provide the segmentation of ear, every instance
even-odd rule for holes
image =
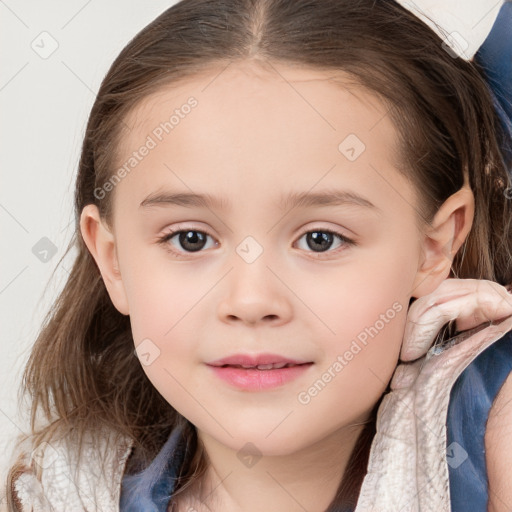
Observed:
[[[108,228],[100,217],[98,209],[96,205],[90,204],[84,207],[81,214],[80,223],[80,229],[85,243],[91,254],[96,262],[110,297],[114,305],[119,312],[125,315],[129,314],[128,302],[121,275],[119,269],[114,235]]]
[[[433,292],[450,274],[452,262],[457,252],[465,240],[471,228],[474,215],[474,196],[469,186],[465,185],[445,201],[436,214],[432,222],[423,234],[422,247],[422,256],[415,279],[411,296],[417,298]]]

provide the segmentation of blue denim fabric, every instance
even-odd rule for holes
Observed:
[[[122,480],[120,502],[120,512],[166,512],[168,504],[174,490],[177,476],[183,462],[185,453],[184,441],[182,437],[182,429],[176,428],[172,432],[165,444],[152,462],[145,470],[133,475],[125,475]]]
[[[512,38],[512,1],[510,0],[502,5],[491,31],[481,47],[475,55],[473,60],[477,62],[483,69],[493,97],[495,108],[499,115],[503,126],[510,135],[509,140],[504,142],[502,150],[508,157],[509,162],[512,158]]]
[[[447,459],[448,463],[452,512],[487,512],[488,488],[484,440],[486,424],[491,406],[506,378],[512,370],[512,331],[511,330],[485,350],[464,370],[455,383],[451,391],[447,420]]]

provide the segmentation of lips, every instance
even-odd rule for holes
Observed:
[[[223,368],[228,366],[236,368],[251,369],[265,370],[278,369],[286,367],[297,366],[296,364],[286,363],[282,362],[280,363],[260,364],[255,366],[253,365],[221,365]]]
[[[255,355],[238,354],[207,363],[215,375],[232,387],[242,391],[260,392],[281,387],[295,379],[308,374],[314,363],[311,361],[291,359],[286,357],[274,354],[261,354]]]
[[[264,353],[255,355],[247,354],[237,354],[207,363],[212,366],[223,367],[228,367],[226,366],[248,369],[254,368],[260,370],[266,370],[277,369],[311,363],[311,361],[292,359],[281,355]]]

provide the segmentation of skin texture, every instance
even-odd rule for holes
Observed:
[[[493,403],[489,415],[486,427],[485,440],[487,470],[489,485],[488,489],[489,495],[488,512],[509,512],[512,507],[512,486],[510,476],[510,469],[512,462],[512,374],[510,374],[505,381]]]
[[[417,194],[394,166],[396,134],[384,104],[354,84],[347,88],[330,79],[334,74],[274,64],[266,67],[252,61],[223,66],[214,72],[162,90],[145,100],[125,119],[129,128],[117,155],[120,166],[172,112],[194,95],[199,104],[115,187],[114,222],[111,230],[100,218],[94,204],[83,209],[81,223],[83,237],[99,267],[113,303],[120,312],[130,317],[136,347],[144,341],[157,357],[142,369],[165,399],[196,426],[211,461],[200,497],[191,492],[180,500],[180,509],[236,511],[323,511],[333,497],[363,423],[388,384],[398,360],[410,298],[430,294],[449,275],[451,260],[469,231],[473,216],[473,195],[466,187],[450,197],[438,212],[431,226],[418,229]],[[218,379],[204,363],[240,352],[253,354],[270,352],[315,363],[301,377],[268,391],[241,391]],[[349,190],[370,200],[376,208],[351,205],[296,208],[282,204],[281,196],[290,192],[317,192],[328,189]],[[139,207],[148,195],[166,190],[210,194],[230,202],[224,209],[172,206]],[[311,401],[302,404],[298,398],[351,348],[353,340],[371,325],[378,330]],[[200,252],[186,252],[177,235],[165,244],[157,243],[171,228],[201,231],[210,235]],[[356,242],[354,246],[332,237],[318,253],[305,233],[333,229]],[[365,150],[352,162],[338,148],[350,133],[365,144]],[[249,441],[263,457],[249,467],[237,456]],[[236,249],[241,247],[259,256],[249,264]],[[248,235],[255,240],[246,246]]]

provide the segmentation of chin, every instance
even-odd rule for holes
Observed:
[[[232,438],[224,436],[217,440],[237,453],[237,457],[239,457],[242,462],[245,455],[260,457],[285,456],[290,455],[303,448],[308,444],[307,440],[303,440],[291,435],[283,429],[282,435],[272,434],[268,437],[266,437],[269,430],[265,429],[264,431],[254,432],[250,431],[238,432],[231,432],[234,437]]]

